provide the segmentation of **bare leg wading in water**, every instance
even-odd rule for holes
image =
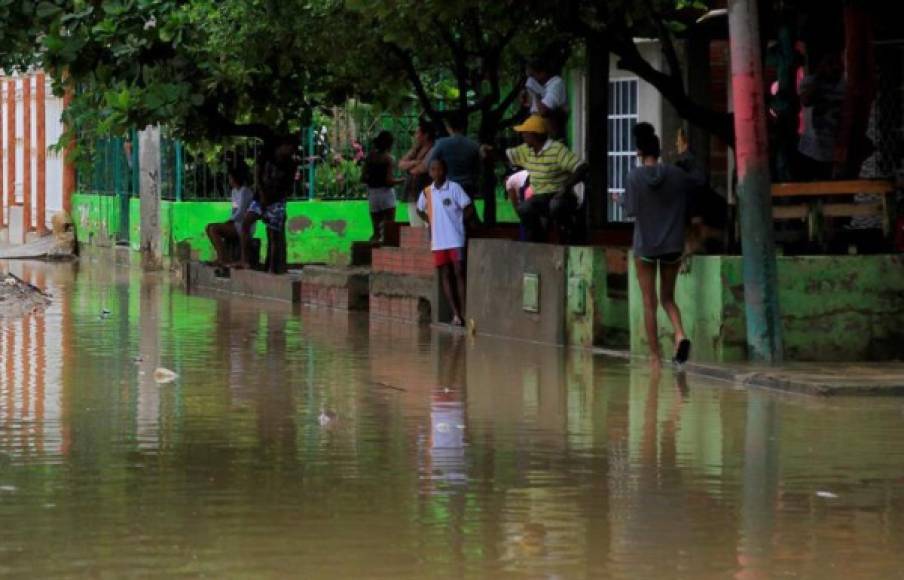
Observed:
[[[681,266],[680,258],[673,262],[660,259],[635,258],[637,276],[643,299],[645,329],[650,351],[651,361],[658,364],[662,357],[659,342],[657,317],[658,307],[661,304],[669,318],[675,334],[676,351],[673,359],[676,364],[683,364],[689,356],[690,344],[685,334],[679,308],[673,297],[678,274]],[[657,269],[659,276],[659,290],[658,297],[656,287]]]

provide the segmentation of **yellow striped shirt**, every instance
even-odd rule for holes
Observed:
[[[521,167],[530,173],[530,182],[536,194],[551,194],[558,193],[572,174],[580,164],[580,159],[559,141],[548,140],[538,154],[526,144],[508,149],[506,153],[511,164]]]

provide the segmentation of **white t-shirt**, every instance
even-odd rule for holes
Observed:
[[[445,183],[439,187],[435,184],[431,184],[432,213],[431,234],[432,250],[436,251],[461,248],[465,247],[464,209],[471,204],[471,199],[464,191],[460,185],[447,179]],[[419,211],[427,213],[425,194],[422,190],[417,203],[417,207]]]
[[[548,79],[546,83],[542,85],[532,77],[527,80],[526,87],[531,93],[532,97],[531,106],[531,113],[539,113],[539,102],[542,101],[545,106],[551,110],[559,110],[564,109],[567,105],[567,92],[564,80],[560,76],[556,75]]]

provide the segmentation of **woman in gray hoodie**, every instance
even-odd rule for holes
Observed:
[[[684,248],[690,195],[694,188],[694,181],[687,173],[677,167],[659,162],[661,146],[654,129],[649,123],[639,123],[634,130],[637,152],[641,164],[629,173],[622,203],[628,216],[635,218],[633,248],[637,277],[643,298],[645,327],[652,359],[657,362],[661,359],[657,322],[657,308],[660,303],[673,325],[676,346],[673,361],[680,365],[688,360],[691,344],[685,334],[679,309],[674,299],[674,291]],[[658,300],[656,286],[657,272],[659,276],[659,293]]]

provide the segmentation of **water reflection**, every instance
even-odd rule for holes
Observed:
[[[50,310],[0,326],[0,576],[190,575],[276,577],[654,577],[895,576],[900,568],[904,450],[901,403],[894,401],[822,401],[748,392],[576,352],[527,343],[439,334],[428,329],[242,299],[186,296],[162,278],[106,268],[13,264],[18,275],[50,290],[57,298]],[[158,385],[152,374],[161,365],[181,375],[173,384]]]

